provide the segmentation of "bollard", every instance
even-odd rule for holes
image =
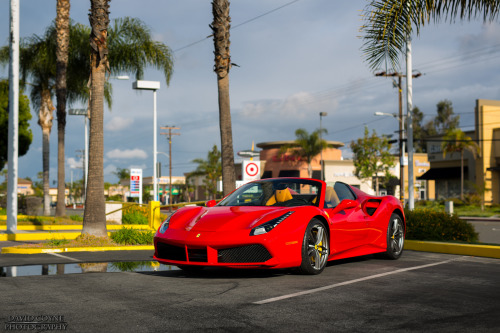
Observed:
[[[160,202],[158,201],[150,201],[148,205],[148,223],[151,228],[155,230],[157,230],[161,224],[160,213]]]
[[[445,212],[451,215],[453,214],[453,201],[446,201],[445,204]]]

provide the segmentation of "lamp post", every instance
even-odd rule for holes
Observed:
[[[399,120],[399,147],[400,169],[400,200],[404,206],[405,194],[404,168],[405,147],[405,143],[403,139],[404,129],[404,116],[402,113],[399,117],[397,114],[393,113],[375,112],[374,114],[377,116],[391,116]]]
[[[88,174],[88,132],[87,119],[89,118],[89,114],[88,109],[80,108],[78,109],[69,109],[68,111],[69,115],[83,115],[84,117],[84,125],[85,129],[84,142],[84,152],[83,157],[85,161],[84,170],[83,170],[85,175],[84,177],[85,181],[84,183],[85,189],[85,193],[86,193]]]
[[[321,180],[324,181],[324,174],[323,155],[323,149],[321,149],[320,157],[321,175]],[[329,114],[326,112],[321,112],[319,113],[320,119],[320,142],[322,142],[322,117],[326,116]]]
[[[140,90],[153,90],[153,134],[154,138],[153,143],[153,193],[154,201],[158,201],[157,182],[157,165],[156,167],[157,159],[157,107],[156,92],[160,87],[160,81],[149,81],[140,80],[133,82],[133,89]]]

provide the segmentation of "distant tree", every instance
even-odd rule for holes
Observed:
[[[119,182],[123,180],[129,180],[130,178],[130,169],[123,168],[119,168],[119,167],[115,170],[117,171],[111,172],[118,177]]]
[[[389,169],[395,165],[395,158],[390,152],[391,146],[388,142],[387,137],[378,137],[374,129],[371,136],[367,127],[365,126],[364,137],[351,142],[351,148],[354,154],[353,159],[355,170],[355,174],[358,178],[363,179],[375,177],[376,183],[375,189],[378,196],[379,192],[379,173],[384,173],[384,178],[390,178]]]
[[[426,144],[424,140],[426,136],[426,133],[422,124],[423,119],[424,115],[418,107],[414,107],[412,111],[413,133],[413,140],[414,152],[419,153],[426,153]]]
[[[437,115],[435,119],[435,126],[438,133],[445,133],[450,130],[456,129],[459,124],[460,116],[454,114],[453,106],[451,101],[447,100],[442,100],[437,105]]]
[[[327,148],[327,143],[324,139],[320,139],[320,133],[327,134],[327,130],[324,128],[320,130],[318,129],[309,134],[305,129],[300,128],[295,131],[296,139],[293,145],[287,145],[282,147],[281,152],[282,154],[291,149],[292,149],[292,154],[297,157],[306,162],[308,167],[308,177],[312,179],[312,160],[321,153],[321,151]]]
[[[8,108],[9,100],[9,84],[7,80],[2,80],[0,83],[0,170],[2,170],[7,162],[8,148],[8,122],[9,106]],[[18,155],[21,156],[25,155],[29,149],[33,137],[32,132],[29,126],[29,122],[31,116],[28,98],[21,89],[19,100],[19,117],[18,128],[19,132],[18,143],[19,151]]]
[[[459,152],[461,159],[461,200],[464,200],[464,151],[467,150],[471,151],[475,158],[478,146],[470,137],[465,135],[465,134],[461,129],[457,128],[453,128],[448,130],[446,134],[443,138],[442,147],[443,153],[443,157],[445,157],[447,153]]]
[[[214,145],[211,151],[209,151],[206,160],[202,159],[197,159],[193,160],[193,163],[199,164],[195,171],[191,173],[191,176],[203,176],[205,180],[203,180],[211,199],[215,199],[217,194],[217,183],[222,176],[221,153],[218,149],[217,145]]]

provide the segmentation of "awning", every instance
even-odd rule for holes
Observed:
[[[428,180],[449,179],[453,179],[460,178],[461,176],[461,168],[459,167],[452,167],[448,168],[432,168],[430,169],[425,173],[419,177],[416,178],[419,180]],[[465,166],[464,167],[464,176],[467,172],[469,167]]]

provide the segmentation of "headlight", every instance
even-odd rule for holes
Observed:
[[[169,222],[171,218],[174,214],[171,215],[166,219],[165,220],[162,224],[159,229],[159,231],[161,234],[166,233],[164,232],[168,229],[169,225]]]
[[[252,235],[250,236],[263,234],[267,233],[273,229],[280,223],[290,216],[293,212],[294,211],[290,211],[280,216],[260,225],[252,229],[250,235]]]

